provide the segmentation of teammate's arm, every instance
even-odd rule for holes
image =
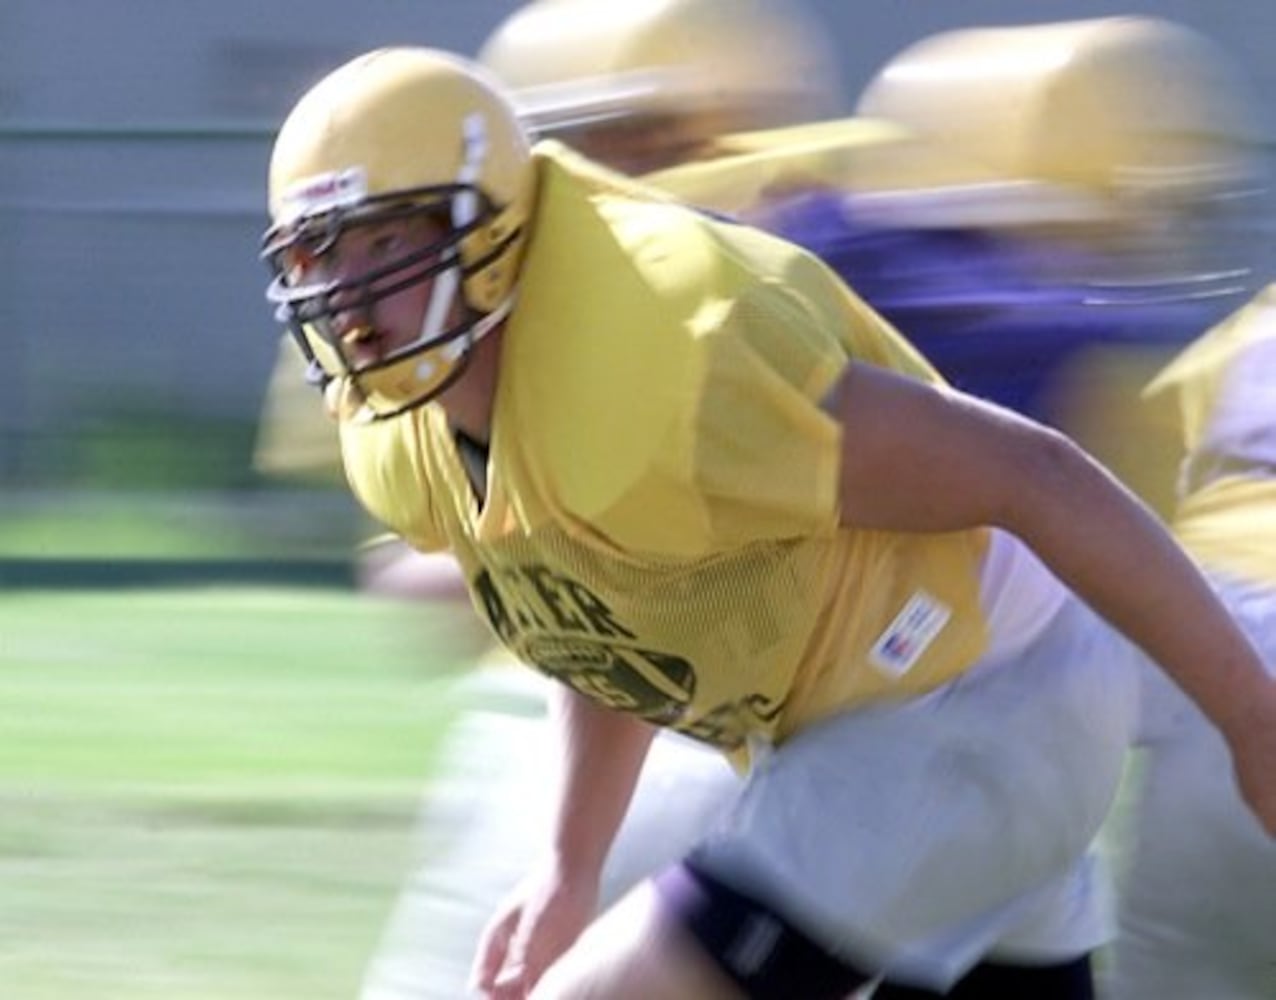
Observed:
[[[522,997],[570,946],[595,914],[602,866],[627,809],[655,732],[654,727],[638,718],[600,706],[563,685],[555,684],[550,697],[550,715],[562,744],[549,848],[542,862],[491,920],[481,940],[472,977],[475,986],[495,998]]]
[[[841,424],[840,519],[844,525],[899,531],[949,531],[979,525],[997,525],[1019,536],[1086,602],[1143,647],[1200,706],[1228,739],[1243,791],[1268,830],[1276,833],[1276,689],[1257,654],[1191,562],[1156,519],[1134,496],[1064,436],[1009,412],[947,389],[932,387],[871,366],[852,363],[827,396],[823,406]]]

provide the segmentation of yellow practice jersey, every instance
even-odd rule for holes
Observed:
[[[838,476],[842,430],[819,403],[848,363],[883,366],[925,380],[938,380],[926,362],[819,261],[788,243],[675,205],[547,143],[536,150],[540,177],[536,228],[502,344],[501,368],[492,421],[486,498],[475,496],[443,412],[433,404],[381,423],[341,426],[343,455],[350,484],[371,513],[420,549],[452,548],[464,568],[477,606],[513,654],[595,699],[735,751],[755,737],[778,741],[812,718],[871,700],[916,694],[961,673],[990,647],[980,590],[989,531],[918,535],[839,529]]]
[[[1175,520],[1175,531],[1183,545],[1211,571],[1276,587],[1276,284],[1261,291],[1251,302],[1188,347],[1150,385],[1146,394],[1153,399],[1168,398],[1177,406],[1186,454],[1179,482],[1182,498]]]

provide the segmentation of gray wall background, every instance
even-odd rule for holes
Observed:
[[[262,299],[265,272],[255,255],[263,220],[264,173],[272,132],[295,99],[324,71],[365,48],[412,40],[472,54],[499,21],[519,5],[511,0],[217,0],[0,0],[0,321],[3,325],[4,404],[0,409],[0,485],[57,480],[62,443],[92,431],[122,412],[159,422],[174,414],[197,419],[250,421],[258,409],[278,335]],[[982,24],[1014,24],[1121,13],[1148,13],[1179,20],[1223,42],[1255,82],[1267,110],[1276,104],[1276,69],[1268,55],[1276,33],[1276,5],[1262,0],[1161,0],[1127,3],[996,0],[812,0],[840,51],[845,109],[883,61],[914,40],[940,30]]]

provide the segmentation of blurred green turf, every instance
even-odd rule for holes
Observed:
[[[413,816],[434,749],[449,720],[449,681],[470,652],[450,638],[441,612],[411,604],[377,601],[341,591],[225,589],[209,590],[0,593],[0,975],[0,995],[9,1000],[49,1000],[73,996],[183,1000],[351,997],[410,857]]]
[[[371,529],[347,490],[297,488],[231,492],[191,491],[131,493],[120,491],[13,491],[0,497],[0,557],[71,558],[349,558],[350,545]]]

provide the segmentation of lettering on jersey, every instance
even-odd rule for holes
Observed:
[[[635,635],[616,620],[604,602],[578,582],[543,566],[533,565],[503,569],[498,575],[484,569],[473,582],[473,589],[480,599],[490,624],[504,644],[512,647],[521,635],[528,632],[550,630],[554,632],[634,639]]]
[[[494,570],[484,569],[472,580],[472,587],[489,622],[502,643],[522,659],[596,702],[639,716],[654,724],[676,728],[688,735],[724,749],[737,750],[762,723],[773,720],[781,708],[759,694],[713,707],[691,721],[685,716],[696,695],[697,674],[693,665],[681,656],[644,647],[635,632],[621,621],[603,599],[583,584],[545,565],[527,564]]]
[[[695,674],[692,665],[678,656],[639,647],[636,634],[619,621],[604,601],[584,585],[546,566],[532,564],[479,573],[472,584],[490,624],[502,642],[523,659],[596,701],[664,725],[676,724],[695,695]]]
[[[951,617],[951,608],[926,592],[919,590],[914,593],[870,649],[869,659],[872,664],[888,676],[898,679],[912,668]]]

